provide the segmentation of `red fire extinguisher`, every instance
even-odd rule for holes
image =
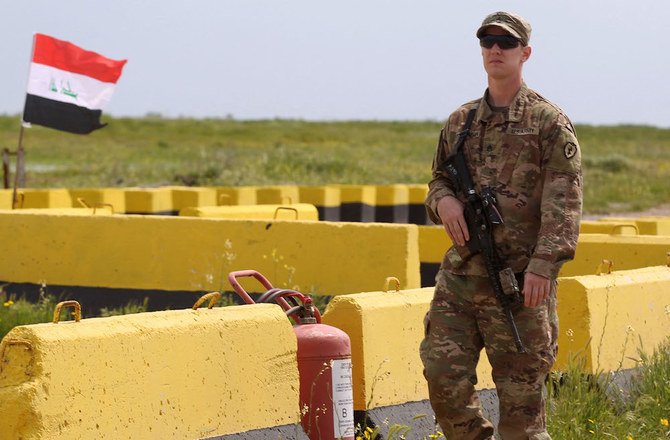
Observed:
[[[317,308],[313,306],[311,297],[294,290],[274,288],[264,276],[255,270],[244,270],[229,273],[228,280],[234,289],[247,304],[255,303],[237,281],[238,277],[254,277],[268,290],[258,298],[258,302],[277,302],[296,323],[293,328],[297,339],[297,356],[300,381],[300,407],[302,428],[311,440],[354,440],[354,421],[352,375],[351,347],[348,335],[338,328],[321,323],[321,317]]]

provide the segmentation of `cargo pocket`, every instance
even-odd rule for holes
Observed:
[[[429,310],[426,314],[423,321],[424,329],[424,337],[419,346],[419,354],[421,359],[424,366],[424,376],[425,374],[425,366],[429,359],[430,349],[430,340],[429,336],[430,332],[430,315],[431,311]]]
[[[445,267],[449,267],[453,269],[457,269],[470,259],[471,256],[473,255],[467,246],[460,247],[460,246],[453,245],[446,253],[444,258],[440,269],[444,269]]]

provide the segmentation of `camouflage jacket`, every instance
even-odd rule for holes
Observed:
[[[463,147],[473,179],[479,190],[484,186],[490,186],[495,192],[504,223],[494,228],[494,238],[500,257],[516,272],[527,271],[555,279],[563,263],[574,257],[578,235],[582,204],[582,185],[580,151],[574,128],[565,114],[557,107],[524,84],[505,113],[493,111],[484,97],[465,104],[451,114],[441,132],[433,164],[432,176],[426,201],[427,212],[435,223],[442,224],[437,213],[437,200],[448,195],[455,196],[455,187],[447,172],[442,171],[445,159],[451,155],[458,133],[463,130],[467,113],[472,106],[478,105],[475,118],[470,128],[471,132]],[[448,250],[442,266],[453,273],[486,276],[481,255],[469,256],[467,248],[454,245]]]

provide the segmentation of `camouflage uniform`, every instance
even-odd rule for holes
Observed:
[[[516,273],[522,288],[524,272],[532,272],[552,279],[552,286],[548,301],[535,308],[520,307],[513,313],[527,353],[517,353],[508,324],[489,284],[481,254],[470,255],[466,247],[453,246],[448,250],[436,279],[435,294],[426,318],[426,336],[420,348],[432,406],[447,439],[492,439],[493,425],[483,417],[474,386],[477,382],[475,370],[481,349],[485,348],[493,369],[493,376],[500,403],[500,420],[498,430],[503,439],[549,439],[545,424],[543,388],[544,381],[555,360],[557,349],[556,278],[562,264],[573,258],[578,234],[582,200],[580,152],[573,125],[561,110],[523,84],[507,111],[494,111],[484,98],[466,103],[450,116],[441,133],[433,165],[433,176],[426,202],[429,214],[434,222],[441,224],[437,211],[438,199],[448,195],[456,196],[453,183],[448,174],[440,170],[463,127],[469,108],[479,106],[470,133],[463,147],[473,179],[478,187],[489,186],[494,190],[504,222],[494,230],[495,243],[502,260]]]

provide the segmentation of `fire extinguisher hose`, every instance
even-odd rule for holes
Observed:
[[[258,302],[270,302],[277,301],[281,298],[287,300],[289,300],[294,303],[294,307],[288,308],[283,307],[288,317],[307,307],[311,308],[309,313],[315,318],[317,323],[321,323],[321,316],[319,310],[314,306],[310,297],[300,292],[290,289],[280,289],[276,290],[272,289],[260,297]],[[302,305],[296,305],[295,298],[299,299]],[[299,319],[295,320],[301,323]]]

